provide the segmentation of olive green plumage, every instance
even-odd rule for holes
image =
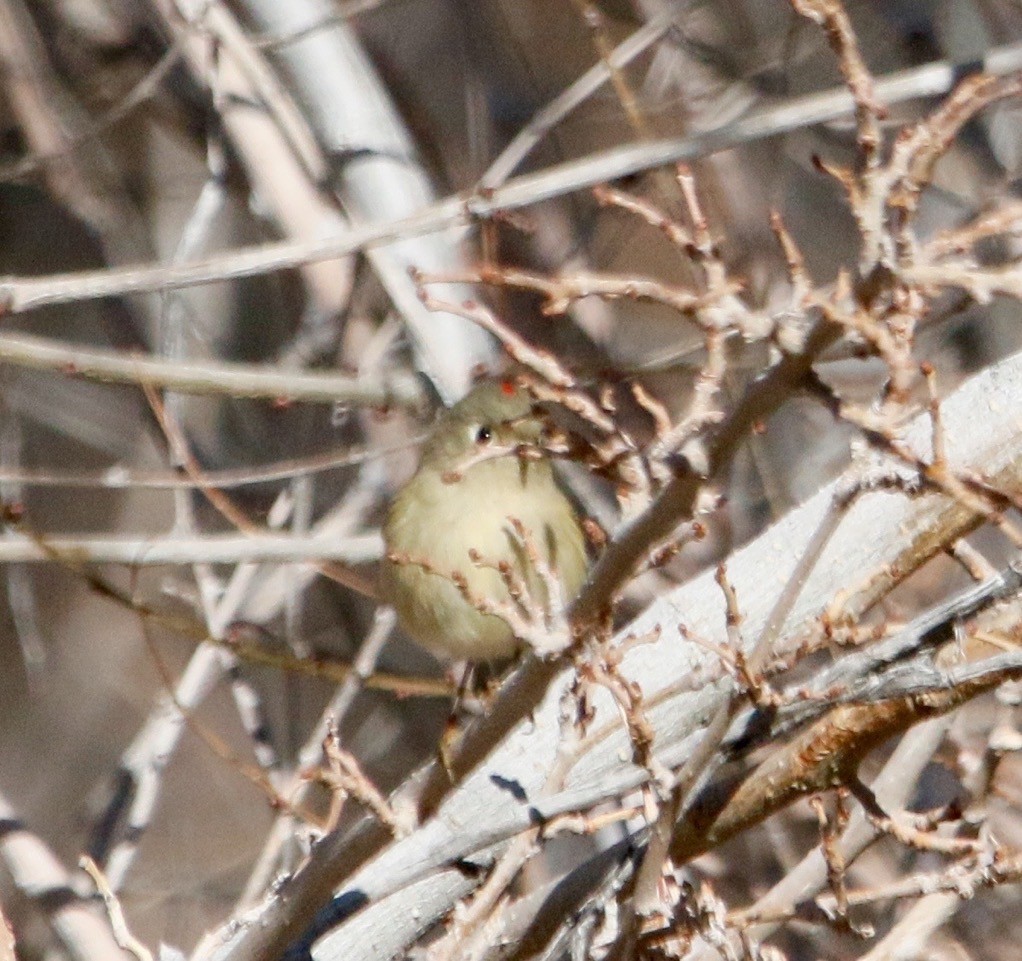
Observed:
[[[465,578],[473,595],[497,602],[511,601],[505,583],[496,570],[472,562],[470,553],[489,564],[508,563],[542,605],[548,602],[543,585],[510,528],[510,518],[520,521],[546,562],[556,570],[566,602],[574,598],[584,581],[587,565],[584,537],[575,510],[557,483],[548,458],[522,458],[515,453],[516,446],[537,441],[542,424],[531,412],[531,398],[507,381],[484,382],[442,416],[424,448],[418,470],[396,496],[383,527],[387,556],[382,569],[382,594],[396,608],[402,625],[411,637],[438,656],[454,659],[485,660],[509,657],[518,646],[507,623],[497,615],[483,614],[467,602],[448,575],[454,572]],[[425,560],[438,574],[414,562]]]

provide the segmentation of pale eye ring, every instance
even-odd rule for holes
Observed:
[[[490,443],[493,438],[493,432],[491,427],[487,425],[480,425],[476,431],[474,437],[475,443],[480,446],[484,446]]]

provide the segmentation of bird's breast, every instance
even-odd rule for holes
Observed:
[[[510,603],[510,595],[495,566],[507,562],[542,607],[549,600],[511,530],[510,519],[519,520],[541,556],[557,569],[568,599],[574,596],[584,576],[586,562],[582,535],[572,507],[558,487],[548,464],[502,459],[476,465],[455,482],[445,483],[434,471],[415,476],[397,497],[383,529],[388,551],[408,556],[408,561],[384,564],[384,589],[409,633],[426,647],[446,656],[479,659],[510,656],[516,644],[506,623],[499,617],[482,614],[462,596],[449,577],[453,572],[464,577],[474,595],[501,603]],[[424,560],[438,573],[430,573],[415,561]]]

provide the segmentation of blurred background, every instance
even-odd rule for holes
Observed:
[[[841,82],[823,33],[779,0],[255,0],[0,0],[0,274],[23,277],[192,260],[277,241],[313,242],[346,226],[407,216],[443,198],[632,145],[691,135]],[[474,366],[497,367],[494,345],[459,317],[430,315],[419,306],[406,270],[471,268],[483,260],[554,273],[587,268],[687,283],[692,264],[656,230],[624,211],[601,207],[581,179],[578,186],[465,230],[430,233],[372,253],[184,289],[48,306],[4,317],[4,329],[96,348],[143,351],[173,361],[230,360],[365,374],[407,373],[419,379],[425,400],[416,411],[164,393],[160,406],[180,437],[172,439],[142,390],[9,365],[0,366],[0,492],[38,533],[162,539],[229,532],[236,526],[184,481],[188,457],[212,477],[228,469],[245,481],[226,491],[247,518],[297,533],[334,530],[338,538],[375,531],[387,498],[415,464],[415,442],[436,405],[461,393]],[[197,642],[109,599],[77,571],[51,563],[4,565],[0,611],[0,792],[70,869],[86,847],[109,856],[133,817],[146,828],[119,885],[129,920],[139,938],[189,948],[239,903],[277,815],[245,770],[260,761],[285,785],[335,688],[331,682],[216,659],[192,695],[195,720],[227,748],[227,761],[187,724],[156,747],[142,735],[169,713],[165,680],[180,678]],[[759,138],[692,163],[705,217],[746,303],[769,313],[785,301],[787,273],[769,218],[779,211],[820,287],[857,264],[859,236],[838,183],[816,163],[854,164],[854,131],[848,118]],[[192,620],[202,636],[244,621],[269,649],[352,658],[373,627],[374,604],[304,565],[210,564],[198,554],[191,565],[103,565],[98,574],[134,599]],[[513,330],[558,355],[582,381],[625,385],[635,378],[672,410],[683,408],[703,358],[703,332],[671,310],[627,300],[579,300],[564,317],[545,317],[534,294],[475,289]],[[850,433],[808,399],[787,406],[742,453],[709,536],[635,591],[632,605],[721,557],[817,489],[848,461]],[[880,76],[943,60],[965,65],[1022,38],[1022,6],[1014,0],[846,0],[866,62]],[[1018,105],[1004,104],[970,125],[939,168],[920,221],[935,233],[1016,192],[1022,152]],[[446,699],[361,691],[345,711],[340,738],[384,791],[432,756],[449,711]],[[944,297],[920,337],[920,352],[937,364],[942,390],[1019,347],[1016,304]],[[1018,950],[1009,887],[967,912],[926,957],[1012,958]],[[442,680],[445,670],[394,631],[378,655],[381,670]],[[39,916],[0,883],[24,958],[55,950]],[[883,377],[882,367],[835,356],[824,373],[847,396],[872,396]],[[680,210],[672,169],[659,167],[618,183],[673,216]],[[803,811],[787,838],[782,828],[750,850],[770,874],[815,830]],[[735,394],[768,357],[764,343],[732,344],[726,392]],[[240,683],[259,694],[271,755],[257,755],[239,714]],[[575,491],[591,513],[614,525],[612,493],[585,483]],[[153,810],[129,814],[131,778],[158,784]],[[918,117],[933,101],[912,99],[889,110],[891,129]],[[615,49],[630,56],[610,78],[585,81]],[[820,957],[820,942],[789,943],[792,957]],[[851,936],[825,956],[858,957],[863,950]],[[639,410],[625,411],[639,433],[650,430]],[[733,894],[754,894],[751,872]],[[352,453],[352,465],[322,466]]]

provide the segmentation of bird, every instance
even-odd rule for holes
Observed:
[[[577,511],[557,482],[550,459],[539,446],[544,425],[528,392],[511,378],[484,380],[442,414],[422,450],[418,469],[394,497],[383,526],[385,556],[381,571],[381,594],[395,609],[405,633],[443,661],[494,662],[509,659],[522,647],[521,631],[513,631],[508,620],[525,610],[561,613],[551,608],[571,602],[585,581],[588,563],[584,532]],[[547,590],[554,579],[559,589]]]

